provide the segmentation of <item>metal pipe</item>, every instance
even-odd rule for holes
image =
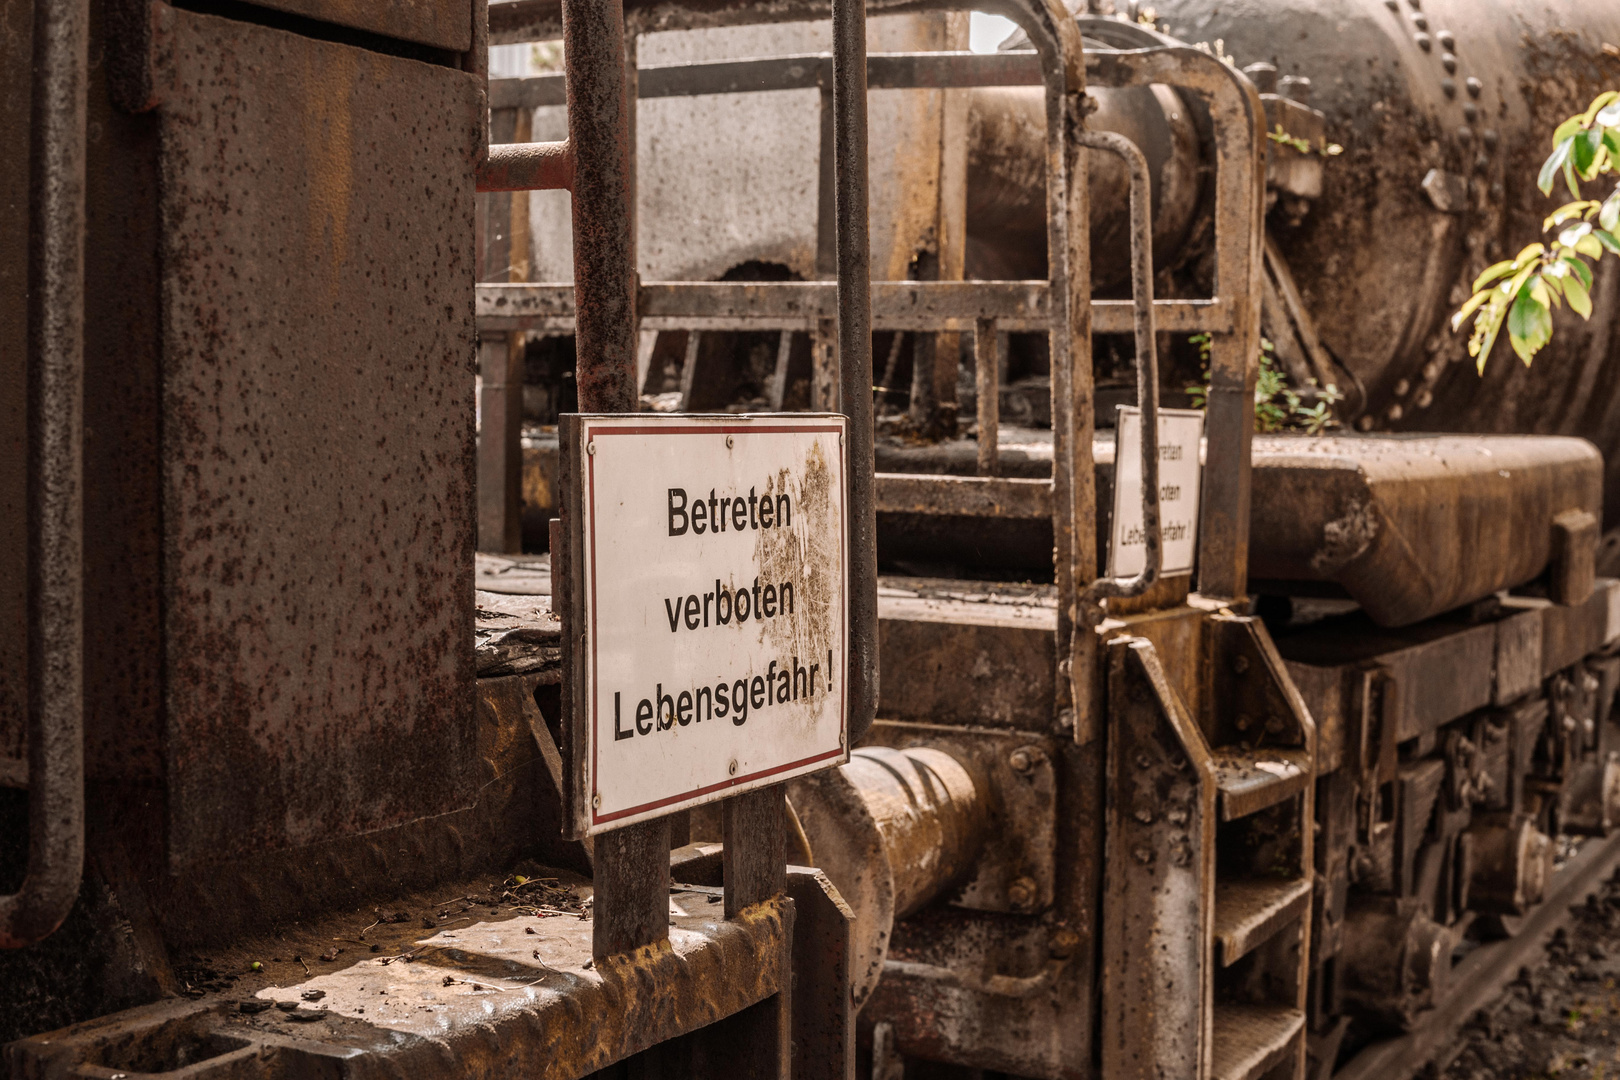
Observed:
[[[1158,448],[1158,408],[1159,385],[1154,315],[1152,252],[1152,217],[1149,173],[1145,157],[1132,141],[1114,132],[1090,131],[1077,136],[1082,146],[1115,154],[1125,161],[1130,175],[1130,213],[1131,265],[1138,404],[1141,414],[1141,442],[1142,504],[1145,556],[1143,571],[1128,579],[1100,577],[1084,590],[1081,599],[1081,620],[1088,626],[1095,626],[1101,615],[1097,602],[1106,597],[1138,596],[1157,581],[1162,564],[1162,540],[1159,517]]]
[[[574,182],[575,162],[570,141],[498,144],[488,147],[487,159],[477,172],[476,189],[479,193],[542,190],[571,190]]]
[[[31,120],[27,424],[29,857],[20,891],[0,898],[0,947],[17,948],[39,941],[62,924],[77,897],[82,873],[84,837],[83,742],[83,529],[82,454],[85,185],[88,25],[88,0],[35,0]]]
[[[832,0],[836,246],[842,412],[849,418],[848,441],[850,571],[848,584],[850,631],[848,671],[849,689],[848,732],[851,745],[865,734],[875,716],[879,690],[872,355],[870,241],[868,223],[868,170],[865,0]]]
[[[969,877],[977,865],[989,830],[990,796],[982,778],[952,754],[933,748],[862,747],[844,766],[791,782],[788,797],[814,865],[825,872],[855,913],[853,933],[852,1000],[859,1009],[880,980],[894,923],[919,910]]]
[[[587,413],[633,412],[637,406],[635,367],[637,344],[636,300],[637,282],[630,116],[625,64],[625,37],[622,0],[564,0],[562,22],[567,85],[569,142],[573,149],[573,244],[575,268],[578,409]]]

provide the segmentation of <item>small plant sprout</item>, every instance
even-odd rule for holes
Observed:
[[[1499,262],[1485,270],[1472,284],[1473,295],[1451,319],[1454,333],[1472,316],[1473,325],[1468,348],[1480,374],[1505,324],[1512,349],[1527,367],[1553,336],[1551,310],[1564,302],[1585,320],[1591,318],[1592,269],[1585,260],[1600,260],[1605,251],[1620,254],[1620,241],[1615,232],[1620,222],[1620,185],[1603,200],[1582,199],[1579,182],[1620,171],[1620,91],[1608,91],[1598,96],[1584,113],[1569,118],[1553,132],[1553,151],[1542,166],[1537,186],[1548,196],[1560,174],[1574,199],[1545,218],[1543,232],[1557,231],[1554,240],[1526,245],[1514,259]]]
[[[1339,425],[1332,407],[1344,397],[1335,384],[1319,387],[1315,379],[1306,379],[1307,387],[1303,392],[1289,386],[1286,376],[1275,364],[1275,346],[1262,336],[1260,343],[1259,370],[1254,394],[1255,432],[1264,434],[1293,430],[1318,436]],[[1193,408],[1202,409],[1207,407],[1211,337],[1207,332],[1190,336],[1188,342],[1198,348],[1204,368],[1204,382],[1186,387]],[[1314,399],[1314,404],[1306,405],[1306,398]]]

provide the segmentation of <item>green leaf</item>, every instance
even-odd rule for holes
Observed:
[[[1563,257],[1563,261],[1570,267],[1575,277],[1579,279],[1586,290],[1590,291],[1592,284],[1592,273],[1583,261],[1575,255],[1568,255]]]
[[[1554,181],[1559,171],[1568,160],[1573,143],[1573,136],[1555,141],[1555,148],[1543,165],[1538,178],[1537,185],[1544,195],[1550,195]]]
[[[1500,278],[1514,269],[1516,264],[1514,260],[1506,260],[1495,264],[1487,268],[1473,283],[1472,289],[1477,292],[1490,282]]]
[[[1499,334],[1506,310],[1502,305],[1493,303],[1475,324],[1475,336],[1470,342],[1469,349],[1471,355],[1477,357],[1477,371],[1482,375],[1486,361]]]
[[[1580,237],[1573,246],[1574,250],[1579,253],[1595,259],[1601,258],[1604,246],[1597,233],[1591,233]]]
[[[1591,234],[1599,241],[1602,247],[1613,253],[1620,254],[1620,240],[1615,237],[1612,232],[1600,229]],[[1592,255],[1595,259],[1601,257],[1601,253]]]
[[[1457,331],[1466,319],[1490,298],[1491,294],[1489,290],[1477,292],[1466,302],[1452,318],[1451,323],[1453,332]]]
[[[1604,131],[1604,144],[1608,149],[1611,155],[1616,158],[1620,158],[1620,132],[1611,128]]]
[[[1572,157],[1567,157],[1563,164],[1563,175],[1572,197],[1578,200],[1581,196],[1574,162]]]
[[[1552,142],[1555,147],[1564,140],[1571,137],[1585,127],[1584,118],[1578,115],[1566,120],[1557,127],[1552,137]]]
[[[1507,325],[1513,349],[1528,367],[1537,351],[1551,338],[1551,318],[1549,309],[1526,293],[1521,293],[1515,300],[1507,318]]]
[[[1573,137],[1571,159],[1578,174],[1586,178],[1595,158],[1596,148],[1601,145],[1601,131],[1597,129],[1588,129]]]
[[[1583,319],[1589,319],[1592,312],[1591,301],[1587,290],[1582,283],[1572,276],[1563,282],[1563,291],[1571,309],[1581,315]]]
[[[1550,279],[1543,275],[1537,275],[1530,284],[1529,293],[1532,298],[1544,306],[1550,308],[1557,306],[1559,302],[1558,283],[1556,279]]]

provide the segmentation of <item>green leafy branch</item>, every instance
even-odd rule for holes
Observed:
[[[1620,223],[1620,185],[1602,201],[1582,199],[1579,183],[1620,169],[1620,90],[1601,93],[1584,113],[1570,117],[1553,132],[1553,150],[1541,168],[1537,187],[1548,196],[1561,173],[1573,199],[1544,219],[1543,231],[1559,230],[1551,243],[1530,243],[1513,259],[1488,267],[1472,284],[1473,295],[1452,318],[1453,333],[1472,315],[1474,319],[1468,348],[1480,374],[1504,324],[1513,350],[1527,367],[1552,337],[1551,310],[1564,302],[1585,320],[1591,317],[1592,270],[1585,259],[1600,260],[1605,251],[1620,254],[1616,228]]]
[[[1302,155],[1316,153],[1324,157],[1332,157],[1343,153],[1343,147],[1335,143],[1329,143],[1324,135],[1314,147],[1306,138],[1292,135],[1285,130],[1280,122],[1273,131],[1267,132],[1267,138],[1272,141],[1292,148]]]
[[[1260,344],[1260,363],[1254,395],[1256,433],[1271,433],[1294,430],[1318,436],[1339,425],[1332,407],[1344,397],[1334,384],[1319,388],[1315,379],[1307,379],[1308,389],[1303,393],[1289,386],[1286,375],[1276,366],[1274,344],[1262,336]],[[1204,382],[1186,387],[1194,409],[1207,407],[1209,376],[1208,369],[1212,339],[1209,333],[1189,336],[1188,342],[1198,348],[1204,368]],[[1314,399],[1314,404],[1306,404],[1307,398]]]

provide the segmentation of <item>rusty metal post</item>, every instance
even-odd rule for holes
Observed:
[[[841,371],[842,411],[849,418],[847,455],[849,483],[850,563],[848,584],[849,642],[849,738],[853,744],[869,730],[878,701],[877,584],[875,505],[870,246],[869,227],[865,0],[832,0],[833,72],[837,281],[839,307],[838,350]]]
[[[819,70],[819,133],[816,272],[820,279],[834,278],[837,273],[837,229],[834,116],[835,111],[831,63],[823,63]]]
[[[564,0],[562,11],[569,139],[574,159],[573,239],[575,268],[577,379],[580,411],[590,413],[632,412],[636,407],[635,366],[637,343],[636,290],[637,285],[631,112],[625,62],[626,52],[622,0]]]
[[[1206,416],[1207,448],[1198,559],[1198,589],[1201,594],[1231,603],[1246,603],[1254,387],[1258,376],[1262,277],[1265,184],[1261,181],[1265,148],[1264,113],[1257,92],[1245,77],[1222,65],[1226,85],[1218,93],[1229,100],[1223,112],[1248,123],[1215,124],[1219,165],[1216,180],[1216,296],[1231,304],[1233,332],[1213,335],[1210,362],[1210,386]]]
[[[478,444],[477,519],[478,551],[515,554],[521,550],[521,430],[524,363],[521,347],[514,347],[524,336],[520,333],[494,333],[479,346],[481,431]]]
[[[979,319],[976,323],[974,343],[977,402],[977,471],[979,476],[996,476],[999,472],[999,444],[1000,340],[995,319]]]
[[[562,15],[567,82],[569,143],[574,158],[573,217],[575,269],[577,380],[581,413],[634,412],[638,401],[635,374],[637,343],[632,114],[622,0],[563,0]],[[596,846],[593,951],[600,958],[668,939],[669,824],[666,818],[624,827],[598,838]]]
[[[724,911],[727,918],[734,918],[749,906],[775,897],[786,889],[786,838],[788,830],[784,789],[780,784],[729,798],[722,803]]]
[[[38,941],[59,927],[77,898],[82,873],[84,834],[83,727],[83,340],[86,130],[89,17],[88,0],[37,0],[34,11],[31,119],[27,423],[28,590],[27,639],[29,850],[27,870],[19,892],[0,898],[0,946],[19,947]]]
[[[1102,1075],[1109,1077],[1208,1077],[1212,1050],[1211,968],[1216,795],[1213,762],[1195,721],[1185,713],[1149,641],[1119,638],[1107,645],[1109,702],[1113,714],[1107,751],[1106,865],[1101,915],[1103,968],[1100,1034]]]

